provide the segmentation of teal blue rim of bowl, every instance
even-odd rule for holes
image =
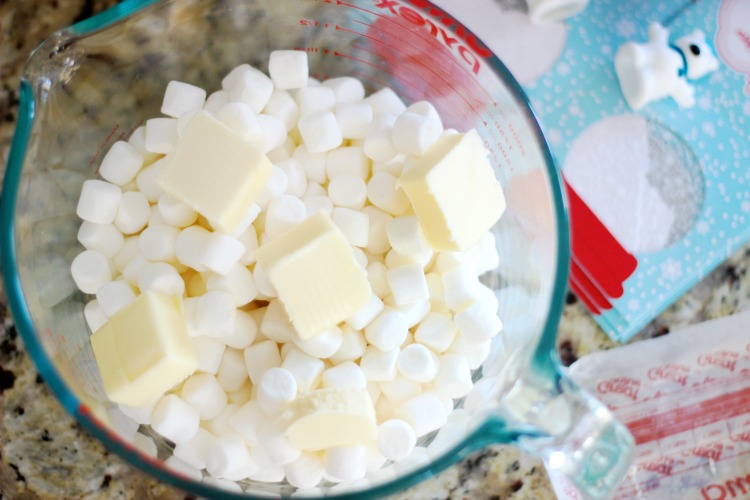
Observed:
[[[164,482],[209,498],[252,498],[246,494],[239,494],[227,491],[223,492],[195,481],[184,479],[159,467],[151,468],[142,455],[106,431],[91,414],[56,371],[34,331],[33,323],[21,288],[14,243],[14,215],[21,173],[34,117],[34,99],[30,83],[21,80],[18,122],[11,146],[0,202],[0,226],[3,230],[0,242],[0,259],[9,305],[28,352],[42,376],[66,410],[77,419],[88,432],[132,465]],[[556,226],[558,247],[554,283],[549,309],[538,344],[532,358],[532,370],[548,381],[557,383],[559,361],[555,346],[556,334],[567,288],[570,247],[567,205],[561,176],[530,102],[523,90],[507,68],[496,56],[486,59],[518,102],[541,148],[550,182],[550,187],[557,219]],[[326,494],[325,498],[348,499],[376,498],[398,492],[438,473],[476,449],[472,444],[480,441],[479,432],[487,426],[483,426],[450,450],[427,464],[392,482],[361,492]],[[116,6],[63,30],[74,35],[84,35],[105,28],[155,3],[159,0],[126,0]],[[497,429],[495,441],[511,441],[517,431]],[[464,27],[466,31],[481,40],[478,36]],[[259,498],[268,497],[260,493]]]

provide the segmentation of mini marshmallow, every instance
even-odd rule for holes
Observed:
[[[277,292],[274,287],[267,275],[263,269],[260,265],[256,264],[253,271],[253,276],[259,293],[269,299],[277,296]]]
[[[245,247],[245,253],[240,258],[238,264],[244,266],[249,266],[255,263],[255,252],[258,247],[258,239],[256,230],[254,226],[250,225],[247,229],[235,238]]]
[[[234,297],[230,293],[220,290],[210,291],[195,299],[196,303],[193,320],[193,325],[196,332],[200,335],[205,335],[213,337],[220,337],[233,334],[236,310]]]
[[[369,219],[369,228],[368,243],[365,249],[372,254],[381,254],[386,252],[392,247],[387,236],[387,223],[392,220],[392,216],[374,206],[370,205],[363,208],[362,212],[368,215]]]
[[[250,303],[256,297],[258,293],[252,273],[248,268],[241,265],[234,265],[226,275],[212,274],[205,280],[206,291],[222,290],[231,294],[235,299],[235,303],[236,307],[242,307]]]
[[[201,110],[193,110],[184,114],[177,119],[177,130],[178,138],[182,136],[188,124]]]
[[[88,326],[92,333],[96,331],[108,321],[108,317],[104,312],[96,299],[95,299],[88,302],[84,308],[84,316]]]
[[[262,208],[265,209],[272,200],[282,195],[286,191],[288,184],[288,179],[285,172],[280,168],[274,165],[272,168],[271,175],[267,181],[263,189],[256,199],[256,203]]]
[[[329,152],[326,161],[326,175],[331,179],[340,175],[353,175],[361,178],[365,180],[369,177],[370,171],[370,162],[361,146],[347,146],[335,149]]]
[[[117,280],[106,283],[97,289],[96,294],[96,299],[103,313],[109,318],[130,304],[135,300],[136,296],[129,284],[124,281]]]
[[[281,365],[281,359],[278,347],[276,343],[270,340],[266,340],[252,345],[244,350],[244,359],[246,369],[253,384],[259,384],[262,376],[265,371],[273,367],[277,367]]]
[[[300,144],[295,150],[292,156],[293,159],[297,160],[304,170],[308,180],[320,184],[327,182],[326,164],[330,153],[322,152],[311,152],[304,144]]]
[[[275,89],[263,110],[264,114],[275,116],[283,122],[286,130],[289,131],[295,127],[299,117],[299,108],[296,102],[289,92],[285,90]]]
[[[414,429],[406,421],[399,419],[392,419],[382,423],[378,428],[378,434],[377,443],[378,449],[387,459],[394,460],[400,460],[409,456],[416,445],[416,435]]]
[[[337,103],[355,103],[364,99],[365,95],[364,85],[359,79],[351,77],[338,77],[334,78],[331,78],[321,83],[324,86],[330,88],[334,91]]]
[[[426,346],[432,350],[439,353],[444,352],[449,348],[455,339],[457,332],[457,327],[449,315],[439,313],[431,312],[421,321],[414,334],[415,341]]]
[[[402,349],[397,362],[397,367],[400,373],[409,379],[421,383],[426,383],[432,381],[438,373],[439,365],[439,360],[437,355],[428,348],[418,342],[407,346]]]
[[[240,136],[244,140],[255,144],[259,144],[263,137],[263,133],[258,117],[248,105],[241,102],[228,102],[216,110],[214,115],[216,119]]]
[[[175,259],[175,243],[180,232],[179,228],[164,224],[146,227],[140,235],[138,241],[141,254],[147,259],[154,261],[171,261]]]
[[[292,462],[301,456],[302,452],[290,444],[286,434],[286,423],[281,419],[275,417],[271,417],[263,421],[260,427],[258,434],[260,445],[267,454],[269,459],[274,463],[278,465],[284,465]]]
[[[201,336],[196,336],[191,339],[198,359],[198,364],[195,370],[214,374],[218,372],[226,349],[226,345],[219,341],[211,337]]]
[[[497,269],[500,263],[495,236],[491,231],[483,234],[473,248],[469,251],[474,258],[475,269],[477,274],[481,275],[489,271]]]
[[[82,186],[81,193],[78,202],[76,212],[78,216],[85,221],[100,224],[111,224],[115,219],[120,202],[123,194],[120,187],[105,181],[97,180],[85,180]]]
[[[284,404],[294,399],[297,393],[297,386],[295,377],[290,371],[280,367],[273,367],[264,372],[258,385],[257,399],[262,409],[269,414],[277,414]]]
[[[111,259],[111,263],[115,271],[122,272],[129,262],[140,255],[138,241],[138,237],[125,237],[121,250]]]
[[[462,334],[459,333],[448,351],[449,353],[458,354],[464,357],[472,370],[479,368],[487,358],[490,352],[492,340],[488,339],[480,342],[469,343]]]
[[[228,398],[230,402],[236,405],[240,406],[245,404],[249,401],[254,397],[255,392],[252,385],[248,378],[240,388],[235,391],[227,392]]]
[[[351,247],[352,252],[356,262],[360,266],[364,268],[370,263],[367,256],[361,248],[355,247]]]
[[[328,195],[335,206],[359,210],[364,207],[367,197],[367,186],[365,182],[361,177],[346,174],[344,175],[337,175],[330,180],[328,187]]]
[[[430,299],[433,303],[433,309],[436,304],[445,306],[445,291],[441,275],[435,272],[430,272],[425,275],[428,289],[430,295]]]
[[[304,203],[298,198],[294,196],[285,194],[271,201],[265,215],[265,233],[270,238],[274,238],[303,221],[307,217],[307,212]]]
[[[389,214],[396,216],[403,214],[409,206],[409,200],[401,189],[397,187],[397,179],[390,174],[383,172],[374,173],[369,181],[367,187],[367,192],[369,201],[378,208]]]
[[[254,481],[270,483],[281,483],[285,478],[283,465],[281,465],[274,463],[264,449],[260,446],[256,446],[251,449],[251,456],[260,467],[260,470],[256,473],[250,476],[250,479]]]
[[[325,454],[325,474],[340,481],[353,481],[364,477],[367,471],[367,447],[359,445],[357,446],[341,446],[329,448]]]
[[[285,172],[288,181],[285,193],[300,199],[304,195],[307,189],[307,178],[304,169],[297,159],[290,158],[279,162],[276,165]]]
[[[284,466],[284,470],[287,481],[293,486],[297,488],[311,488],[316,486],[323,478],[325,471],[324,463],[319,453],[303,452],[299,458]]]
[[[502,328],[502,324],[495,310],[491,309],[480,303],[474,303],[454,315],[454,320],[465,341],[470,344],[477,343],[493,338]]]
[[[339,327],[334,326],[306,340],[301,340],[296,333],[293,337],[293,341],[302,351],[311,356],[322,359],[328,358],[336,353],[341,346],[343,339],[342,331]]]
[[[333,111],[336,103],[335,95],[333,90],[325,86],[304,87],[296,91],[295,96],[295,100],[298,105],[301,119],[314,114]]]
[[[316,182],[308,181],[305,192],[302,197],[303,201],[307,198],[318,196],[326,196],[327,192],[326,188]]]
[[[308,150],[312,153],[320,153],[332,150],[340,146],[343,141],[343,139],[334,115],[329,111],[325,111],[317,113],[310,114],[299,119],[298,124],[298,128],[304,143]]]
[[[296,333],[292,325],[281,301],[277,299],[269,301],[267,309],[260,327],[260,332],[269,339],[279,343],[285,343],[290,342]]]
[[[334,355],[330,356],[329,360],[335,365],[348,361],[354,361],[358,359],[365,353],[367,346],[367,342],[363,332],[356,330],[345,324],[341,329],[342,333],[342,341],[341,345]]]
[[[206,271],[208,268],[200,262],[201,256],[201,251],[211,232],[199,226],[190,226],[180,231],[175,241],[174,250],[176,259],[182,264],[198,271]]]
[[[130,261],[125,267],[122,271],[122,277],[129,283],[135,286],[138,286],[138,277],[141,272],[145,266],[152,262],[146,259],[139,254]]]
[[[210,112],[215,112],[223,106],[229,102],[229,93],[225,90],[219,90],[209,94],[203,107],[204,110]]]
[[[439,122],[442,130],[442,121],[440,116],[438,112],[434,106],[428,101],[423,100],[414,103],[408,106],[405,111],[409,113],[413,113],[435,121]]]
[[[375,114],[388,113],[396,116],[400,115],[406,110],[406,106],[397,94],[391,89],[391,88],[385,87],[367,97],[364,101],[372,106]]]
[[[454,399],[466,396],[471,390],[473,386],[471,375],[471,369],[466,358],[460,355],[451,353],[440,356],[440,367],[433,383],[435,391],[448,397]]]
[[[391,291],[392,296],[396,304],[402,305],[425,300],[429,298],[429,293],[423,270],[421,264],[409,264],[389,269],[386,273],[386,277]]]
[[[198,409],[201,420],[210,420],[217,416],[224,408],[227,404],[227,396],[225,391],[213,375],[208,373],[198,373],[191,376],[184,382],[179,396],[186,402]]]
[[[256,398],[246,403],[228,418],[228,426],[234,431],[240,434],[248,446],[254,447],[258,446],[259,442],[258,432],[261,424],[266,416]]]
[[[428,299],[412,302],[402,305],[397,305],[391,295],[384,301],[387,306],[393,307],[402,313],[404,316],[407,328],[411,329],[423,320],[429,313],[431,309],[431,304]]]
[[[397,406],[409,399],[410,399],[422,393],[422,384],[410,379],[400,373],[391,381],[387,381],[379,382],[380,389],[382,393],[392,404]]]
[[[344,321],[355,330],[360,330],[366,327],[376,316],[382,312],[384,305],[381,299],[374,293],[373,293],[367,303],[350,317]]]
[[[415,113],[405,112],[396,119],[392,129],[392,142],[396,150],[402,153],[417,156],[423,156],[429,148],[435,144],[442,132],[442,125],[440,121],[434,120]]]
[[[295,50],[275,50],[269,55],[268,71],[276,89],[288,90],[295,89],[301,89],[307,85],[308,75],[308,62],[307,53]]]
[[[219,367],[216,373],[217,380],[226,392],[232,392],[240,389],[246,382],[248,378],[248,373],[246,368],[244,355],[242,350],[227,347],[223,353]]]
[[[218,437],[211,443],[206,461],[206,470],[212,476],[218,478],[226,478],[232,480],[242,479],[242,477],[236,477],[241,470],[244,474],[246,468],[251,462],[249,451],[241,437],[237,434],[231,432]],[[257,466],[249,470],[248,473],[256,472]]]
[[[331,216],[332,221],[338,226],[351,245],[359,247],[366,247],[369,234],[369,216],[360,211],[342,207],[334,207]]]
[[[137,282],[139,289],[143,292],[150,290],[163,295],[178,296],[182,296],[185,291],[185,283],[173,265],[162,262],[147,263],[138,273]]]
[[[321,210],[325,212],[330,216],[332,214],[334,206],[333,203],[328,196],[313,196],[308,198],[303,201],[306,211],[308,217],[312,215]]]
[[[257,117],[261,133],[261,137],[259,147],[265,154],[281,146],[285,143],[287,136],[287,131],[282,120],[276,116],[261,114]]]
[[[372,161],[385,162],[395,157],[399,152],[392,143],[393,127],[396,121],[396,116],[388,113],[379,114],[376,112],[371,122],[364,140],[364,152]]]
[[[135,149],[143,158],[143,163],[141,167],[150,165],[159,158],[161,157],[161,155],[147,151],[145,147],[146,126],[141,126],[136,128],[126,142]]]
[[[98,172],[101,177],[110,183],[122,186],[133,180],[143,165],[144,161],[144,156],[134,147],[128,143],[123,141],[117,141],[112,145],[99,166]]]
[[[269,77],[259,70],[248,65],[241,65],[226,76],[222,82],[223,88],[228,91],[230,102],[242,102],[248,105],[254,113],[260,113],[267,103],[270,98],[273,91],[273,83]]]
[[[432,250],[421,227],[418,220],[415,216],[401,216],[393,219],[388,222],[386,226],[386,232],[389,242],[394,250],[403,255],[418,255]]]
[[[374,293],[380,297],[386,297],[390,292],[390,287],[387,280],[387,269],[384,263],[378,262],[371,262],[366,269],[369,283]]]
[[[238,309],[235,314],[234,329],[231,335],[219,337],[218,339],[229,347],[241,350],[252,344],[258,333],[258,328],[252,316],[244,310]]]
[[[367,380],[364,373],[359,365],[351,361],[347,361],[327,369],[322,374],[322,381],[323,387],[330,388],[349,388],[365,390],[367,386]]]
[[[463,264],[445,271],[442,275],[442,279],[445,292],[445,302],[453,311],[458,311],[468,306],[477,299],[477,290],[479,283],[475,273],[474,273],[469,264]]]
[[[447,412],[439,396],[432,392],[425,392],[403,403],[400,407],[399,412],[404,420],[410,424],[414,430],[418,438],[440,428],[447,421]]]
[[[188,464],[199,469],[205,468],[207,459],[211,446],[216,439],[216,437],[208,431],[200,427],[195,435],[190,439],[181,443],[176,445],[173,452],[174,456]]]
[[[154,153],[165,154],[169,153],[175,145],[178,136],[177,131],[177,120],[173,118],[154,118],[146,121],[145,147],[147,151]]]
[[[366,377],[369,382],[374,382],[391,381],[396,377],[397,371],[397,361],[400,351],[398,347],[389,351],[382,351],[373,345],[368,347],[362,356],[360,362],[360,366]]]
[[[112,224],[98,224],[86,221],[83,221],[77,234],[78,241],[88,250],[94,250],[98,251],[108,258],[112,258],[122,249],[124,242],[124,238],[121,232]]]
[[[197,433],[200,422],[200,414],[198,409],[183,400],[175,394],[167,394],[157,403],[150,417],[150,426],[163,437],[172,441],[177,444],[188,441]]]
[[[399,347],[405,339],[408,332],[404,315],[399,311],[390,307],[384,307],[380,314],[365,327],[365,335],[368,342],[382,351],[390,351]]]
[[[283,347],[290,345],[291,347],[284,357],[281,367],[289,371],[294,377],[296,381],[298,392],[302,392],[316,388],[320,381],[325,366],[324,362],[317,358],[310,356],[294,346],[293,344],[287,344]]]
[[[224,233],[218,232],[212,232],[207,237],[202,244],[198,258],[199,263],[217,274],[224,275],[228,274],[238,262],[245,252],[244,246],[236,239]]]
[[[148,199],[145,194],[139,191],[128,191],[123,194],[118,207],[114,222],[115,227],[124,234],[133,234],[137,233],[143,229],[149,221],[151,214],[151,210]]]
[[[102,253],[95,250],[85,250],[76,256],[71,264],[71,275],[78,288],[84,293],[93,294],[103,285],[111,281],[112,277],[112,272],[109,261]]]
[[[139,191],[146,195],[149,202],[153,203],[157,202],[159,197],[165,192],[158,182],[165,168],[165,161],[161,159],[141,170],[136,177],[136,183]]]
[[[373,173],[382,172],[388,173],[397,178],[405,171],[406,156],[402,154],[398,154],[387,161],[373,161],[372,166]]]
[[[373,113],[372,108],[369,104],[357,102],[345,103],[337,104],[335,110],[335,116],[343,137],[346,139],[365,139],[370,125],[373,119]]]

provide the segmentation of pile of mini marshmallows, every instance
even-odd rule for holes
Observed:
[[[440,428],[466,422],[465,410],[454,410],[454,399],[465,397],[473,389],[471,374],[488,356],[491,340],[501,328],[494,291],[479,282],[478,276],[499,266],[494,237],[488,232],[467,252],[435,252],[430,248],[405,194],[395,186],[398,177],[447,131],[434,107],[424,100],[407,107],[389,87],[367,96],[361,81],[347,76],[320,82],[308,77],[307,54],[295,50],[271,53],[268,76],[247,64],[233,69],[222,82],[222,89],[207,96],[202,88],[174,81],[168,84],[161,109],[166,117],[150,119],[125,142],[115,142],[102,161],[98,179],[84,182],[77,211],[83,222],[77,237],[86,249],[72,262],[72,275],[80,290],[96,297],[85,306],[85,318],[93,333],[145,290],[182,297],[200,367],[186,381],[149,405],[138,408],[119,406],[123,413],[175,443],[174,455],[166,462],[186,474],[226,483],[247,479],[270,482],[286,481],[298,488],[311,488],[323,481],[339,482],[371,479],[394,465],[428,457],[427,449],[416,446],[417,439]],[[319,210],[326,211],[348,240],[358,263],[365,269],[374,295],[361,310],[339,325],[304,341],[296,333],[268,278],[254,262],[256,249]],[[164,167],[162,156],[170,152],[186,124],[200,110],[204,110],[263,151],[273,164],[273,174],[242,225],[230,235],[217,230],[192,208],[164,193],[157,181]],[[286,403],[305,391],[326,387],[365,390],[374,404],[378,426],[377,441],[368,445],[335,447],[321,452],[305,452],[289,445],[279,415]],[[152,442],[142,448],[156,452]]]

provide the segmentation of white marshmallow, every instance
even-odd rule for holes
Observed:
[[[283,122],[286,130],[290,131],[295,127],[299,117],[299,109],[296,102],[289,92],[285,90],[275,89],[263,110],[264,114],[275,116]]]
[[[177,120],[173,118],[154,118],[146,121],[145,147],[149,152],[163,154],[169,153],[175,145],[178,136],[177,131]]]
[[[190,439],[176,445],[173,452],[174,456],[188,464],[199,469],[205,468],[206,464],[206,460],[209,454],[211,446],[216,439],[216,437],[208,431],[200,427],[195,435]]]
[[[477,300],[479,282],[475,274],[468,264],[462,264],[446,271],[442,274],[442,278],[445,294],[445,302],[453,311],[458,311],[468,306]]]
[[[104,224],[112,223],[115,219],[120,202],[123,194],[120,187],[105,181],[97,180],[87,180],[83,183],[77,206],[76,213],[82,219],[93,223]]]
[[[470,251],[474,259],[473,258],[477,275],[481,275],[489,271],[496,270],[500,264],[499,259],[499,254],[497,248],[495,236],[492,232],[486,232],[481,236],[479,240]]]
[[[391,140],[396,150],[402,153],[417,156],[421,156],[425,154],[429,148],[435,144],[442,132],[442,123],[437,120],[431,119],[415,113],[405,112],[398,117],[393,126]]]
[[[261,446],[257,446],[251,449],[251,457],[260,465],[260,470],[249,477],[254,481],[270,483],[281,483],[285,478],[283,465],[281,465],[274,463],[264,449]]]
[[[259,445],[259,438],[258,433],[261,424],[266,417],[257,399],[253,399],[245,404],[229,417],[228,424],[231,429],[241,435],[248,446],[255,447]]]
[[[297,160],[304,170],[308,180],[320,184],[324,184],[327,180],[326,166],[328,157],[330,153],[322,152],[312,153],[304,144],[300,144],[295,150],[292,156],[293,159]]]
[[[228,102],[216,110],[214,114],[215,118],[237,134],[244,140],[255,144],[259,144],[263,137],[263,133],[258,117],[247,104],[240,102]]]
[[[365,353],[367,346],[367,342],[363,332],[352,329],[350,326],[345,324],[342,328],[342,341],[341,345],[334,355],[330,356],[329,359],[334,365],[349,361],[354,361],[358,359]]]
[[[214,376],[208,373],[198,373],[189,377],[184,383],[180,392],[180,397],[186,402],[198,409],[201,420],[210,420],[217,416],[224,408],[227,404],[227,396],[225,391]]]
[[[435,391],[448,397],[454,399],[466,396],[471,390],[473,386],[471,375],[471,370],[465,357],[457,354],[445,354],[440,357],[440,367],[433,383]]]
[[[221,290],[228,292],[235,298],[235,303],[236,307],[241,307],[247,305],[256,297],[258,293],[252,273],[248,268],[241,265],[234,265],[226,275],[212,274],[205,280],[205,286],[208,291]]]
[[[112,258],[122,249],[124,242],[124,238],[121,232],[112,224],[98,224],[86,221],[83,221],[77,234],[78,241],[88,250],[94,250],[98,251],[108,258]]]
[[[247,372],[253,384],[259,384],[262,376],[265,371],[273,367],[277,367],[281,365],[281,359],[278,347],[276,343],[270,340],[265,340],[252,345],[244,350],[244,359]]]
[[[265,215],[265,234],[270,238],[274,238],[303,221],[307,215],[306,207],[300,199],[291,195],[285,194],[271,201]]]
[[[368,280],[374,293],[380,297],[386,297],[390,292],[390,287],[387,280],[387,269],[384,263],[378,262],[371,262],[366,269],[368,277]]]
[[[373,161],[372,166],[373,173],[380,172],[388,173],[398,179],[405,169],[406,157],[404,154],[398,154],[387,161]]]
[[[156,405],[159,401],[159,397],[155,400],[141,406],[135,407],[120,404],[118,407],[121,412],[138,424],[149,425],[151,414]]]
[[[392,268],[387,271],[386,276],[391,292],[393,298],[396,304],[403,305],[426,300],[429,298],[429,293],[423,270],[421,264],[408,264]]]
[[[450,353],[458,354],[464,357],[472,370],[479,368],[487,358],[490,352],[492,340],[488,339],[480,342],[468,342],[463,335],[459,333],[448,351]]]
[[[130,285],[124,281],[118,280],[107,282],[96,290],[96,299],[103,313],[110,318],[119,311],[126,307],[134,301],[136,296]]]
[[[336,353],[341,346],[343,339],[342,331],[339,327],[334,326],[306,340],[301,340],[296,333],[293,337],[293,341],[302,351],[311,356],[322,359],[328,358]]]
[[[474,303],[454,315],[454,321],[466,342],[470,344],[477,343],[490,339],[497,335],[502,328],[502,324],[495,310],[487,308],[481,303]]]
[[[324,86],[330,88],[334,91],[337,103],[354,103],[363,100],[365,96],[365,91],[363,83],[359,79],[351,77],[338,77],[334,78],[331,78],[321,83]]]
[[[232,480],[243,479],[237,476],[241,472],[240,477],[246,473],[249,475],[257,470],[257,464],[252,463],[248,448],[238,434],[232,433],[228,433],[218,437],[211,443],[206,461],[206,470],[212,476],[218,478],[226,478]],[[256,466],[248,468],[251,463]]]
[[[410,379],[399,373],[392,381],[387,381],[379,382],[380,389],[382,393],[395,407],[406,401],[422,393],[422,384]]]
[[[178,138],[182,136],[188,124],[201,110],[193,110],[184,114],[177,119],[177,130]]]
[[[312,196],[305,198],[303,202],[305,206],[308,217],[322,210],[330,216],[332,213],[334,207],[333,203],[328,196],[322,195],[318,196]]]
[[[387,459],[394,460],[400,460],[409,456],[416,445],[416,435],[414,429],[406,421],[399,419],[392,419],[382,423],[378,428],[378,434],[377,443],[378,449]]]
[[[328,187],[328,195],[335,206],[359,210],[364,207],[367,197],[367,186],[364,180],[360,177],[344,174],[346,175],[337,175],[331,178]]]
[[[307,86],[308,74],[308,62],[307,53],[296,50],[276,50],[271,52],[269,57],[268,70],[275,87],[282,90],[299,89]]]
[[[319,384],[325,366],[324,362],[317,358],[310,356],[294,346],[293,344],[285,344],[291,347],[284,357],[281,367],[289,371],[294,377],[296,381],[298,392],[302,392],[313,389]]]
[[[356,262],[360,266],[364,269],[369,263],[368,257],[363,250],[357,247],[351,247],[352,252]]]
[[[287,481],[293,486],[297,488],[311,488],[316,486],[323,478],[325,471],[324,462],[318,453],[303,452],[299,458],[284,466],[284,470]]]
[[[465,252],[437,252],[436,255],[435,261],[432,267],[432,272],[440,273],[441,274],[447,271],[463,265],[470,268],[472,265],[469,255]]]
[[[335,112],[335,116],[343,137],[346,139],[365,139],[370,125],[373,119],[373,113],[372,108],[369,104],[357,102],[341,103],[336,105]]]
[[[223,353],[219,367],[216,374],[217,380],[226,392],[231,392],[239,390],[246,382],[248,378],[248,374],[243,353],[243,351],[238,349],[227,347]]]
[[[334,115],[329,111],[325,111],[301,117],[298,122],[298,128],[303,141],[308,150],[312,153],[320,153],[332,150],[340,146],[343,141],[343,139]]]
[[[369,177],[370,171],[370,162],[361,146],[347,146],[334,149],[328,153],[326,160],[326,175],[331,179],[340,175],[353,175],[361,178],[365,180]]]
[[[269,299],[277,296],[277,292],[274,287],[267,275],[261,266],[256,263],[253,272],[253,276],[259,293]]]
[[[111,259],[111,264],[114,271],[118,272],[122,272],[126,265],[140,254],[137,235],[132,237],[125,237],[122,247],[118,253]]]
[[[225,90],[219,90],[209,94],[203,107],[204,111],[215,112],[223,106],[229,102],[229,93]]]
[[[193,325],[197,334],[215,337],[221,337],[233,334],[236,310],[234,297],[230,293],[220,290],[214,291],[210,291],[195,299],[195,308],[193,320]]]
[[[446,422],[448,413],[445,408],[439,396],[432,392],[425,392],[403,403],[399,409],[399,413],[403,419],[411,425],[415,432],[418,438],[440,428]]]
[[[283,420],[276,417],[270,417],[263,421],[260,427],[258,435],[260,441],[260,445],[267,454],[269,459],[274,463],[278,465],[284,465],[292,462],[300,457],[302,453],[299,449],[291,445],[286,435],[286,424]]]
[[[372,106],[375,114],[384,113],[389,113],[397,116],[402,114],[406,110],[406,106],[397,94],[391,89],[391,88],[385,87],[367,97],[364,101]]]
[[[397,362],[397,367],[400,373],[411,380],[421,383],[426,383],[431,381],[436,377],[439,367],[439,360],[437,355],[428,348],[418,343],[414,343],[407,346],[402,349]]]
[[[226,347],[223,343],[211,337],[201,336],[191,337],[198,359],[198,364],[195,370],[213,374],[217,373],[221,364]]]
[[[257,116],[261,134],[261,139],[259,145],[259,149],[265,153],[267,153],[281,146],[285,143],[287,136],[287,131],[282,120],[276,116],[261,114]]]
[[[413,113],[435,121],[439,122],[442,130],[442,120],[438,112],[434,106],[428,101],[423,100],[414,103],[408,106],[405,111],[409,113]]]
[[[384,307],[380,314],[365,327],[365,335],[368,342],[382,351],[390,351],[399,347],[406,338],[408,330],[406,325],[406,321],[403,314],[399,311],[390,307]]]
[[[123,194],[118,207],[114,222],[115,227],[124,234],[134,234],[142,230],[149,221],[151,210],[148,199],[145,194],[139,191],[128,191]]]
[[[384,172],[379,172],[374,174],[369,181],[367,187],[367,192],[369,201],[378,208],[389,214],[396,216],[403,214],[409,206],[409,201],[402,189],[398,188],[396,178],[389,174]]]
[[[374,346],[369,346],[361,357],[360,366],[368,381],[373,382],[391,381],[396,377],[397,371],[397,361],[400,350],[396,348],[389,351],[382,351]]]
[[[351,316],[344,321],[355,330],[360,330],[366,327],[376,316],[382,312],[384,305],[381,299],[377,295],[373,293],[365,305],[357,311]]]
[[[393,307],[399,311],[404,315],[405,321],[408,329],[412,328],[422,321],[429,313],[431,309],[431,304],[428,299],[412,302],[402,305],[396,305],[392,296],[388,296],[384,301],[387,306]]]
[[[96,331],[108,321],[108,317],[104,312],[96,299],[95,299],[88,302],[84,308],[84,316],[91,332],[92,333]]]
[[[364,213],[360,211],[342,207],[334,207],[331,216],[332,221],[338,226],[351,245],[359,247],[366,247],[369,235],[369,217]]]
[[[173,80],[168,83],[161,108],[161,112],[166,115],[174,118],[178,118],[189,112],[199,110],[204,106],[207,94],[205,90],[199,87],[185,83]]]
[[[158,182],[165,168],[165,161],[160,159],[140,171],[136,177],[136,183],[139,191],[143,193],[147,198],[149,202],[153,203],[157,202],[159,198],[164,192],[164,190]]]
[[[445,303],[445,292],[441,275],[435,272],[429,272],[425,276],[430,297],[430,299],[433,303],[433,309],[436,305],[448,307]]]
[[[185,291],[185,283],[174,266],[163,262],[153,262],[145,265],[138,274],[137,282],[139,289],[143,292],[150,290],[163,295],[177,296],[181,297]]]
[[[375,112],[364,140],[364,151],[367,156],[374,161],[385,162],[395,157],[399,152],[392,143],[393,127],[396,121],[396,115],[385,113],[379,114]]]
[[[294,399],[297,393],[297,386],[295,377],[290,371],[280,367],[274,367],[267,370],[262,376],[258,387],[257,398],[259,403],[264,411],[269,414],[277,414],[284,404]]]
[[[159,400],[152,413],[150,419],[150,424],[153,429],[161,435],[177,444],[188,441],[197,433],[200,422],[200,414],[198,409],[183,400],[175,394],[167,394]]]
[[[362,209],[362,212],[368,215],[369,219],[369,226],[368,245],[365,247],[367,251],[373,254],[381,254],[387,252],[391,247],[386,231],[387,223],[392,220],[392,216],[372,205],[368,205]]]
[[[365,390],[368,382],[360,366],[351,361],[347,361],[327,369],[322,374],[322,381],[323,387],[330,388],[349,388]]]
[[[144,162],[144,157],[138,150],[127,142],[123,141],[117,141],[111,147],[103,159],[98,170],[99,175],[105,180],[117,185],[122,186],[133,180],[142,167]]]
[[[447,351],[455,339],[457,332],[457,327],[449,315],[440,313],[430,312],[419,325],[414,334],[414,340],[426,346],[432,350],[439,353]]]
[[[325,454],[325,474],[340,481],[353,481],[364,477],[367,471],[367,446],[341,446],[329,448]]]
[[[275,298],[269,302],[260,327],[260,331],[265,337],[278,343],[289,343],[296,334],[293,326],[290,321],[287,313],[281,301]]]
[[[201,251],[211,232],[199,226],[190,226],[180,231],[175,241],[174,248],[176,259],[182,264],[198,271],[206,271],[208,268],[200,262],[201,256]]]
[[[143,163],[141,167],[149,165],[158,159],[161,155],[147,151],[145,147],[146,126],[141,126],[135,129],[127,141],[129,145],[133,147],[143,158]]]
[[[256,201],[259,206],[264,209],[268,207],[269,203],[274,199],[282,195],[286,191],[288,184],[288,179],[285,172],[280,168],[274,165],[272,169],[271,175]]]
[[[224,275],[228,274],[238,262],[245,252],[244,246],[235,238],[224,233],[218,232],[211,232],[204,241],[200,249],[200,253],[198,258],[199,263],[217,274]]]
[[[259,70],[247,65],[243,65],[229,73],[222,82],[223,88],[229,92],[229,100],[233,102],[242,102],[248,105],[254,113],[260,113],[270,98],[273,91],[273,84],[270,78]]]
[[[393,219],[388,222],[386,226],[386,231],[389,242],[394,250],[403,255],[416,255],[423,254],[432,250],[418,220],[415,216],[401,216]]]
[[[301,119],[314,114],[333,111],[336,103],[335,94],[333,90],[324,86],[316,86],[310,87],[301,88],[295,92],[295,100],[298,104]]]
[[[129,283],[135,286],[138,286],[138,276],[145,266],[151,263],[150,261],[139,254],[132,259],[125,267],[122,271],[122,277]]]
[[[297,198],[302,198],[307,190],[307,177],[304,169],[297,159],[290,158],[279,162],[276,165],[283,170],[287,176],[287,187],[285,193],[293,196]]]
[[[112,277],[112,272],[109,261],[102,253],[95,250],[85,250],[76,256],[71,264],[71,275],[78,288],[84,293],[93,294],[103,285],[111,281]]]
[[[244,232],[237,236],[237,240],[245,247],[245,252],[237,263],[243,266],[249,266],[255,263],[255,252],[258,247],[258,241],[256,229],[254,226],[250,225]],[[255,206],[259,208],[256,204]]]
[[[147,259],[154,261],[171,261],[175,259],[175,243],[180,232],[179,228],[164,224],[150,226],[143,230],[138,239],[140,252]]]
[[[257,326],[252,316],[245,311],[238,309],[235,314],[234,329],[231,335],[219,337],[220,341],[233,348],[242,350],[252,344],[256,337],[258,332]]]

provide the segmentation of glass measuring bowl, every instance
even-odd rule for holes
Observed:
[[[12,144],[0,208],[2,263],[10,306],[31,358],[64,406],[86,429],[128,461],[162,480],[200,495],[311,496],[322,494],[362,497],[393,493],[432,475],[486,444],[513,442],[542,457],[549,467],[566,475],[589,497],[603,496],[619,481],[627,467],[632,447],[631,435],[595,400],[572,385],[561,372],[555,349],[555,336],[566,287],[569,252],[565,204],[552,158],[522,91],[507,70],[473,34],[441,10],[424,0],[207,0],[175,1],[129,0],[108,11],[53,35],[34,52],[23,75],[18,127]],[[501,259],[497,268],[481,278],[495,290],[504,330],[492,343],[487,361],[474,372],[475,390],[457,403],[467,417],[421,439],[418,453],[352,484],[328,485],[314,491],[296,492],[289,484],[246,481],[238,485],[194,480],[164,464],[173,446],[157,437],[158,459],[147,456],[119,435],[92,356],[83,310],[87,298],[76,290],[68,268],[78,251],[76,205],[83,180],[95,177],[102,155],[112,143],[126,137],[145,120],[158,115],[165,84],[176,78],[214,91],[227,71],[243,62],[265,70],[269,52],[276,49],[296,49],[308,52],[312,76],[321,79],[349,74],[363,80],[369,92],[390,85],[407,103],[427,99],[436,106],[446,126],[465,131],[475,126],[487,146],[497,176],[506,191],[508,209],[494,230]]]

